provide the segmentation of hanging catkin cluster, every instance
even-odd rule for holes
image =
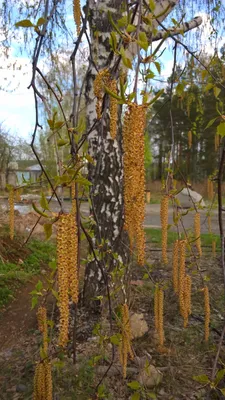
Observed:
[[[177,239],[174,243],[173,248],[173,284],[174,292],[177,293],[178,293],[179,287],[179,274],[178,276],[179,271],[178,267],[179,255],[179,242]]]
[[[200,217],[200,213],[197,212],[195,215],[194,220],[194,225],[195,237],[195,241],[197,249],[199,256],[202,256],[201,239],[201,228]]]
[[[75,214],[71,213],[67,215],[64,214],[60,216],[57,235],[57,252],[58,274],[59,300],[60,322],[59,344],[64,347],[68,340],[69,312],[69,294],[71,294],[72,299],[76,304],[78,301],[78,273],[77,262],[78,242],[76,218]]]
[[[14,236],[14,207],[15,197],[15,193],[13,188],[11,188],[9,194],[8,203],[9,201],[9,219],[10,235],[10,239],[13,240]]]
[[[179,299],[180,313],[184,320],[184,327],[186,327],[188,323],[188,318],[191,313],[191,293],[192,281],[190,276],[186,274],[185,266],[186,252],[186,240],[175,240],[173,248],[173,285],[175,293],[179,294]]]
[[[42,362],[39,362],[36,366],[35,370],[34,383],[34,387],[33,400],[51,400],[53,399],[52,388],[52,378],[51,367],[51,363],[46,360]]]
[[[125,228],[128,232],[131,246],[132,247],[136,239],[137,251],[137,257],[139,265],[143,265],[145,260],[145,236],[143,226],[145,214],[145,181],[144,158],[144,133],[146,121],[146,106],[131,103],[129,106],[124,119],[123,133],[124,155],[124,193],[125,215]]]
[[[192,146],[192,131],[189,131],[188,134],[188,146],[190,150]]]
[[[166,195],[162,197],[161,202],[160,215],[162,231],[162,260],[164,264],[167,264],[168,263],[167,252],[167,247],[168,227],[168,211],[169,197]]]
[[[160,348],[163,348],[164,340],[164,324],[163,320],[164,300],[164,294],[163,290],[156,285],[155,291],[154,302],[154,314],[155,328],[159,336],[159,344]]]
[[[208,179],[207,182],[207,192],[208,198],[209,200],[213,200],[214,192],[213,188],[213,184],[212,180]]]
[[[39,331],[42,333],[43,341],[44,360],[40,362],[36,365],[34,380],[34,385],[33,400],[52,400],[53,396],[52,395],[52,381],[51,364],[48,360],[48,336],[47,319],[47,315],[46,308],[41,306],[38,310],[37,314],[38,326]]]
[[[47,315],[46,308],[41,306],[40,306],[37,313],[38,328],[41,333],[42,333],[43,337],[43,348],[44,352],[46,355],[47,357],[48,343],[48,336],[47,319]]]
[[[129,355],[131,359],[135,358],[132,350],[131,343],[132,338],[131,331],[129,315],[129,310],[127,304],[122,305],[122,328],[121,326],[122,333],[122,337],[121,342],[119,348],[120,356],[120,360],[123,370],[123,374],[124,378],[126,378],[127,364],[128,357]]]
[[[220,136],[217,134],[215,134],[214,141],[215,151],[217,152],[218,149],[220,145]]]
[[[209,291],[207,286],[205,286],[204,289],[204,300],[205,318],[205,341],[207,342],[209,338],[209,332],[210,314],[210,308],[209,295]]]
[[[110,134],[113,140],[114,139],[116,138],[117,130],[118,109],[118,103],[117,99],[112,96],[110,96]],[[109,87],[111,91],[117,94],[117,81],[115,80],[111,80],[109,84]]]
[[[105,84],[107,87],[109,83],[109,73],[108,69],[104,69],[100,71],[99,71],[94,81],[94,95],[96,96],[97,100],[96,107],[97,119],[100,119],[102,114],[102,103],[104,92],[104,88]]]
[[[81,13],[80,0],[73,0],[73,9],[74,19],[76,26],[77,32],[77,36],[79,35],[81,26]]]

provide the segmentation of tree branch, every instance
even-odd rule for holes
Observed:
[[[170,37],[185,33],[201,25],[202,21],[202,18],[198,16],[196,17],[190,21],[179,25],[178,27],[168,27],[166,30],[166,32],[164,29],[157,32],[157,33],[155,36],[151,36],[151,40],[153,41],[151,42],[160,40],[168,36],[168,31]]]

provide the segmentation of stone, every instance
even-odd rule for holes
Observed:
[[[193,207],[193,201],[196,205],[198,203],[203,207],[205,207],[205,203],[202,196],[198,193],[194,191],[189,188],[184,188],[177,194],[176,199],[179,200],[180,206],[183,208],[189,208]]]
[[[138,338],[143,336],[148,330],[148,326],[143,314],[144,313],[135,313],[130,316],[130,322],[131,328],[132,338]]]
[[[26,392],[27,391],[27,387],[23,384],[18,384],[16,387],[16,391],[20,393]]]
[[[155,368],[157,367],[155,367],[147,362],[146,361],[146,365],[140,371],[140,372],[137,377],[137,381],[142,385],[148,388],[152,388],[159,385],[161,383],[163,374]]]

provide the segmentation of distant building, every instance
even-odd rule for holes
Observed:
[[[17,181],[19,185],[23,183],[23,177],[25,180],[29,180],[32,182],[36,182],[40,177],[42,173],[42,170],[39,164],[35,164],[33,165],[28,167],[24,169],[19,168],[16,172],[17,180]]]

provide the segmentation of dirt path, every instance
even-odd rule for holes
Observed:
[[[35,285],[40,277],[35,276],[24,286],[23,286],[17,291],[15,300],[3,311],[0,311],[0,353],[6,349],[13,346],[17,344],[20,338],[24,336],[30,329],[35,329],[36,323],[36,310],[31,310],[31,297],[30,293],[34,288]]]

